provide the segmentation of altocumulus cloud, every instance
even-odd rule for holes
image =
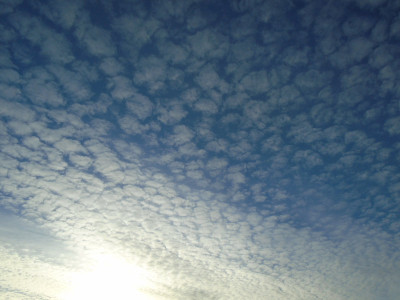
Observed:
[[[400,138],[400,38],[400,1],[378,0],[300,1],[296,0],[170,1],[3,1],[0,5],[0,237],[0,297],[4,299],[67,299],[78,278],[110,256],[145,272],[145,282],[133,276],[130,282],[148,299],[395,299],[400,293]],[[114,277],[129,274],[115,269]],[[92,273],[93,280],[102,284],[100,276]],[[115,294],[124,297],[121,283]],[[96,292],[88,290],[80,294],[89,297]]]

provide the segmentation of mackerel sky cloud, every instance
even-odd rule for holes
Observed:
[[[0,6],[0,299],[166,299],[248,299],[395,300],[400,294],[400,1],[394,0],[294,0],[170,1],[100,0],[44,1],[5,0]]]

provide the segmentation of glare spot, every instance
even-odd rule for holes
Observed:
[[[71,274],[70,287],[66,293],[60,298],[64,300],[81,300],[94,299],[101,300],[110,299],[129,300],[133,299],[140,300],[150,300],[155,298],[145,294],[142,290],[149,287],[149,281],[147,278],[147,272],[143,269],[119,257],[107,254],[95,255],[89,266],[82,271]]]

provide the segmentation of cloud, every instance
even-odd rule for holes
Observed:
[[[119,61],[112,57],[110,58],[108,58],[104,59],[100,66],[100,69],[105,73],[110,76],[114,76],[122,72],[123,72],[124,69],[122,65]]]
[[[69,97],[70,101],[78,101],[90,98],[91,92],[89,87],[84,77],[78,76],[73,72],[62,68],[57,66],[50,66],[49,71],[55,75],[63,89]]]
[[[140,94],[135,94],[132,100],[128,101],[127,101],[126,105],[129,111],[136,115],[138,118],[142,120],[147,118],[148,117],[152,114],[153,106],[152,102],[149,99],[149,98]]]
[[[65,99],[61,94],[58,86],[54,79],[47,71],[38,69],[33,69],[30,75],[34,78],[26,82],[24,89],[26,95],[34,104],[39,105],[47,105],[55,107],[61,106],[65,104]]]
[[[176,145],[181,145],[191,141],[194,136],[194,134],[187,126],[183,125],[178,125],[174,127],[174,133],[171,137],[171,142]]]
[[[67,63],[72,61],[73,57],[69,41],[65,37],[54,30],[44,25],[42,21],[36,17],[28,14],[22,14],[18,13],[11,16],[11,23],[19,33],[21,37],[27,40],[37,47],[40,46],[40,54],[47,59],[59,63]]]
[[[62,0],[57,0],[50,3],[46,3],[45,1],[42,1],[32,4],[35,5],[41,14],[42,14],[53,22],[60,25],[65,29],[69,29],[76,23],[82,9],[83,3],[80,1],[70,1],[67,6]]]
[[[203,57],[206,55],[212,58],[222,57],[226,53],[227,49],[226,37],[225,37],[217,32],[206,30],[202,30],[204,31],[199,31],[188,38],[188,41],[192,51],[197,57]]]
[[[22,3],[24,1],[22,0],[16,1],[6,0],[5,2],[4,0],[2,4],[1,2],[1,14],[8,14],[14,11],[16,7]]]
[[[137,72],[135,72],[134,79],[135,84],[147,87],[149,91],[154,92],[164,88],[164,82],[167,76],[166,67],[163,61],[153,56],[152,57],[144,58],[139,62]]]
[[[105,253],[125,260],[146,271],[147,284],[140,290],[155,299],[343,299],[395,299],[400,292],[395,281],[399,276],[397,201],[399,190],[398,143],[395,138],[399,133],[398,77],[396,52],[397,24],[393,4],[383,1],[324,3],[234,1],[228,5],[191,1],[176,5],[169,1],[152,3],[124,1],[104,3],[98,6],[76,1],[66,6],[62,1],[29,3],[8,3],[2,21],[0,39],[6,46],[0,53],[0,205],[1,273],[5,275],[1,297],[47,299],[59,297],[74,284],[73,277],[89,268],[95,253]]]
[[[164,105],[157,110],[157,111],[159,115],[159,119],[162,123],[171,125],[176,123],[180,121],[187,116],[188,113],[179,102],[175,103],[171,101],[166,105]]]
[[[87,15],[82,15],[79,23],[77,23],[74,33],[76,37],[80,42],[87,50],[92,55],[101,57],[106,56],[113,56],[116,52],[112,38],[110,32],[105,29],[101,28],[90,23]]]
[[[29,255],[19,255],[14,252],[12,248],[7,248],[2,246],[0,251],[2,260],[0,268],[3,274],[8,274],[2,284],[2,296],[19,299],[28,299],[33,297],[39,299],[50,299],[58,296],[65,288],[62,282],[55,279],[49,274],[60,274],[63,270],[51,264],[32,259]],[[18,272],[19,276],[12,275]]]
[[[387,132],[389,132],[390,135],[396,135],[400,133],[400,119],[399,117],[395,117],[390,119],[385,122],[385,128]]]

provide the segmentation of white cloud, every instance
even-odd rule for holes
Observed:
[[[120,126],[122,130],[128,134],[141,134],[145,132],[149,129],[148,125],[144,125],[140,123],[137,119],[127,116],[123,117],[121,117],[118,121]]]
[[[79,17],[80,12],[82,8],[83,3],[78,0],[69,1],[68,6],[64,1],[60,0],[56,0],[49,3],[38,2],[33,4],[37,6],[37,7],[41,13],[53,22],[57,24],[60,24],[63,28],[67,29],[71,28]]]
[[[100,69],[105,73],[110,76],[114,76],[124,71],[124,67],[122,65],[119,61],[112,57],[110,57],[104,59],[100,66]]]
[[[132,98],[126,102],[126,105],[130,112],[131,112],[135,115],[141,120],[145,119],[151,115],[153,110],[153,105],[149,98],[140,94],[136,93]]]
[[[307,150],[305,151],[299,151],[295,153],[293,158],[294,162],[301,164],[303,164],[308,168],[313,168],[317,166],[322,166],[323,162],[321,158],[317,153],[313,153],[312,151]]]
[[[185,48],[187,47],[183,47],[170,41],[166,41],[160,40],[159,50],[165,58],[167,62],[171,62],[173,64],[184,64],[189,56],[188,49]]]
[[[245,76],[240,82],[240,88],[250,93],[251,94],[256,94],[265,92],[269,90],[270,88],[270,80],[268,75],[267,72],[263,71],[259,71],[257,72],[253,72]]]
[[[357,38],[350,39],[348,43],[344,44],[338,51],[331,55],[331,60],[334,65],[340,68],[344,68],[354,64],[358,63],[368,56],[373,48],[375,44],[368,39],[364,37],[355,37]]]
[[[10,56],[10,52],[8,50],[4,49],[2,50],[0,50],[0,66],[4,68],[15,68],[15,66],[12,61]]]
[[[2,246],[0,249],[1,262],[0,267],[2,274],[7,276],[3,277],[2,284],[3,289],[0,293],[4,298],[13,297],[8,299],[27,299],[31,298],[42,299],[47,299],[56,297],[61,294],[66,287],[60,279],[64,270],[62,267],[58,267],[50,263],[43,262],[27,255],[20,255],[16,253],[12,249]],[[55,279],[53,274],[58,274],[59,278]]]
[[[3,82],[10,84],[8,83],[13,83],[18,84],[20,81],[20,77],[19,73],[12,69],[1,69],[0,77],[0,81]]]
[[[209,90],[216,87],[219,83],[220,79],[218,75],[215,71],[211,66],[207,66],[201,70],[199,75],[196,78],[197,83],[200,85],[203,90]]]
[[[400,38],[400,21],[398,18],[396,21],[391,24],[390,31],[390,36],[398,39]]]
[[[126,77],[122,76],[114,76],[110,81],[110,86],[113,89],[111,93],[112,97],[118,99],[127,99],[133,96],[136,90],[133,86],[131,80]]]
[[[388,24],[387,20],[383,19],[381,20],[379,20],[371,31],[371,37],[373,41],[378,42],[382,42],[388,38]]]
[[[207,56],[212,57],[223,57],[226,53],[228,46],[226,42],[226,38],[222,35],[212,31],[208,30],[202,30],[204,31],[199,31],[193,35],[189,37],[188,41],[189,41],[192,51],[196,56],[201,57]]]
[[[14,11],[15,7],[16,7],[22,3],[24,1],[22,0],[13,1],[11,0],[4,0],[0,5],[0,9],[1,13],[0,14],[8,14]]]
[[[28,123],[16,121],[12,121],[7,125],[9,125],[9,129],[15,134],[20,136],[27,135],[33,132],[33,130]]]
[[[190,142],[194,136],[194,134],[187,126],[183,125],[178,125],[174,127],[174,133],[171,137],[171,141],[172,143],[177,145],[181,145],[185,143]]]
[[[0,114],[4,117],[9,118],[9,117],[23,121],[30,122],[34,121],[36,118],[36,113],[33,109],[28,106],[24,106],[23,104],[17,102],[13,102],[7,101],[0,99]]]
[[[385,122],[385,130],[391,135],[393,135],[400,134],[400,117],[395,117],[390,119]]]
[[[86,16],[82,16],[79,23],[78,22],[75,30],[75,34],[77,38],[83,46],[87,49],[90,54],[101,57],[106,56],[113,56],[116,52],[116,50],[110,32],[104,29],[97,27],[93,25],[88,21]]]
[[[303,91],[304,92],[316,91],[320,91],[321,88],[329,84],[332,76],[332,74],[328,72],[323,72],[313,69],[315,70],[310,70],[305,73],[299,73],[296,77],[295,82],[297,86],[297,88]]]
[[[297,116],[296,120],[292,123],[292,127],[290,131],[288,132],[288,136],[292,138],[298,143],[308,143],[306,144],[312,143],[320,139],[322,134],[318,128],[313,127],[306,119],[306,118],[303,119],[304,116]]]
[[[92,94],[88,85],[86,81],[83,77],[76,73],[58,66],[50,66],[49,71],[54,74],[63,88],[65,92],[69,95],[69,100],[76,102],[90,98]]]
[[[34,71],[33,74],[38,75],[37,77],[28,81],[27,82],[24,88],[25,96],[35,104],[38,105],[48,105],[54,107],[61,106],[65,104],[64,98],[59,91],[59,87],[58,86],[46,72],[42,72],[38,73]]]
[[[165,63],[157,57],[152,56],[147,58],[143,58],[139,63],[137,67],[137,70],[134,75],[134,81],[136,85],[142,86],[146,86],[150,91],[155,92],[163,88],[165,84],[164,82],[167,77],[167,72]]]
[[[5,276],[0,298],[58,298],[64,288],[71,288],[71,277],[87,268],[93,252],[106,252],[125,259],[144,271],[149,282],[141,290],[157,299],[263,299],[267,296],[271,299],[394,299],[400,292],[394,281],[399,277],[399,260],[395,253],[400,242],[396,234],[400,225],[396,217],[399,188],[398,143],[394,139],[399,132],[397,89],[396,22],[393,4],[377,2],[308,3],[301,9],[295,2],[236,1],[222,11],[219,3],[185,2],[177,6],[171,2],[149,4],[123,1],[103,3],[94,10],[90,4],[37,1],[29,6],[29,15],[22,6],[3,20],[0,38],[8,50],[1,52],[0,98],[0,211],[5,210],[10,219],[0,218],[0,239],[7,241],[0,250],[0,269]]]
[[[197,101],[194,106],[196,110],[209,114],[214,114],[218,112],[218,107],[213,101],[206,99],[202,99],[198,101]]]
[[[354,18],[348,19],[342,24],[342,28],[343,32],[346,36],[353,37],[355,36],[364,34],[374,26],[374,21],[373,19],[361,16],[355,16]]]
[[[374,50],[370,56],[369,61],[369,63],[372,67],[376,68],[380,68],[384,66],[393,59],[393,57],[390,52],[390,48],[384,45],[383,45],[374,49]]]
[[[52,61],[59,63],[67,63],[72,61],[73,57],[69,41],[65,37],[54,30],[46,26],[36,17],[29,15],[18,13],[12,16],[11,21],[14,26],[21,36],[31,42],[36,46],[40,46],[40,53]]]
[[[81,144],[79,141],[71,139],[67,139],[65,138],[55,143],[54,146],[55,148],[64,153],[69,153],[80,152],[85,153],[86,151],[84,147],[83,148]]]
[[[159,119],[162,123],[170,125],[175,124],[182,120],[184,118],[185,118],[188,113],[179,102],[174,103],[172,102],[165,106],[164,105],[160,107],[156,110],[159,115]]]
[[[118,34],[123,40],[120,44],[124,54],[128,60],[132,60],[136,62],[138,57],[139,51],[141,47],[148,43],[160,26],[160,22],[154,18],[146,19],[142,16],[140,16],[142,12],[136,8],[141,5],[138,3],[134,3],[136,4],[132,4],[134,13],[139,13],[139,16],[135,17],[132,17],[129,13],[121,14],[121,16],[113,19],[112,26],[114,32]]]

